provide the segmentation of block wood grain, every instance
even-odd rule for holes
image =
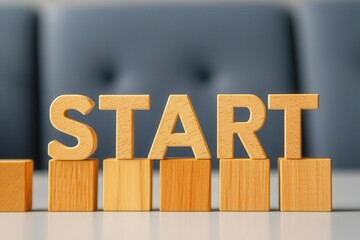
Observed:
[[[103,163],[103,187],[104,191],[103,193],[104,211],[150,211],[152,207],[152,161],[148,159],[135,159],[129,160],[105,159]]]
[[[49,160],[49,184],[48,207],[48,211],[94,211],[97,207],[97,192],[98,170],[98,161],[95,159],[88,159],[84,160],[75,160],[71,161],[63,160]]]
[[[33,160],[0,160],[0,212],[22,212],[31,210],[32,204],[32,189],[33,167]]]
[[[332,211],[332,180],[331,159],[325,158],[306,158],[293,160],[291,159],[279,158],[278,162],[279,174],[280,211]]]
[[[166,159],[164,160],[160,160],[160,211],[211,211],[211,160],[181,159]]]
[[[219,211],[269,211],[270,207],[270,160],[268,159],[261,160],[243,159],[220,159],[219,179],[220,193],[220,204]]]

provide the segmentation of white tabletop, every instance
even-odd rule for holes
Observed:
[[[151,212],[104,212],[100,211],[89,213],[65,213],[47,212],[47,172],[38,172],[34,173],[33,192],[33,211],[25,213],[0,213],[0,240],[15,239],[54,239],[65,240],[74,239],[78,240],[87,239],[134,239],[138,240],[155,239],[197,239],[220,239],[224,240],[239,239],[360,239],[360,171],[345,171],[333,170],[333,205],[334,211],[330,213],[279,213],[278,208],[278,189],[277,172],[271,172],[271,212],[218,212],[218,172],[212,171],[212,212],[202,213],[196,213],[159,212],[159,180],[158,173],[154,172],[153,191],[153,206],[155,210]],[[102,209],[102,177],[100,174],[99,179],[99,209]]]

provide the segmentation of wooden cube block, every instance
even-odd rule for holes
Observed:
[[[332,211],[332,182],[331,159],[325,158],[315,158],[291,159],[279,158],[278,162],[279,174],[280,209],[282,211]]]
[[[31,210],[32,204],[32,188],[33,166],[33,160],[0,160],[0,212],[18,212],[27,211]]]
[[[166,159],[164,160],[160,160],[160,211],[211,211],[211,160],[183,159]]]
[[[219,211],[269,211],[270,207],[270,160],[268,159],[259,160],[247,159],[220,159],[219,179],[220,191],[220,204]]]
[[[98,161],[95,159],[89,159],[85,160],[49,160],[49,186],[48,205],[49,211],[94,211],[97,207],[97,192],[98,170]]]
[[[129,160],[105,159],[103,163],[103,180],[104,178],[103,187],[104,191],[103,193],[104,211],[150,211],[152,207],[152,161],[148,159],[135,159]]]

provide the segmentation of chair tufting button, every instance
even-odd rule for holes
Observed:
[[[212,74],[210,70],[204,67],[199,67],[194,70],[194,74],[195,78],[201,82],[206,82],[210,80],[212,76]]]
[[[105,69],[101,71],[100,74],[100,79],[101,79],[105,82],[110,82],[115,79],[115,72],[113,70],[109,69]]]

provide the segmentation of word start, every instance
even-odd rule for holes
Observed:
[[[255,95],[245,94],[218,94],[217,99],[217,159],[234,159],[234,135],[237,134],[251,159],[267,159],[267,156],[257,136],[256,132],[261,129],[266,119],[266,108],[262,100]],[[170,95],[165,108],[147,159],[164,159],[168,147],[191,147],[196,159],[210,159],[211,155],[193,106],[188,95]],[[50,108],[50,120],[54,128],[77,139],[79,143],[73,147],[65,146],[55,139],[48,144],[48,153],[51,158],[58,160],[81,160],[88,159],[95,151],[97,147],[97,135],[93,128],[68,117],[68,110],[75,110],[84,115],[89,114],[95,105],[94,101],[87,96],[79,95],[61,95],[54,100]],[[134,111],[141,110],[150,110],[150,95],[99,95],[99,110],[116,110],[116,159],[134,159]],[[319,109],[319,94],[269,94],[268,99],[268,109],[273,110],[284,110],[284,139],[285,145],[284,157],[290,159],[298,159],[302,157],[301,148],[301,110]],[[251,117],[245,122],[235,122],[234,114],[235,108],[248,108]],[[183,126],[184,132],[180,133],[172,132],[179,118]]]

